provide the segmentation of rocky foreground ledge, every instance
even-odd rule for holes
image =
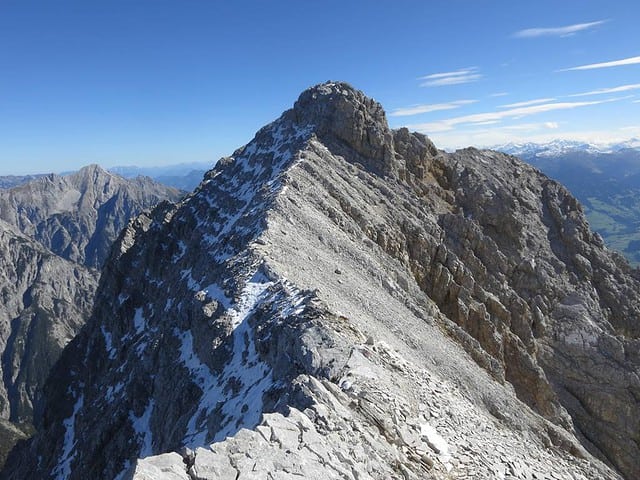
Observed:
[[[304,91],[292,109],[259,131],[251,142],[220,162],[193,193],[177,205],[166,203],[131,223],[121,236],[104,270],[92,319],[65,351],[46,387],[47,408],[39,421],[37,435],[13,452],[2,478],[271,479],[305,478],[412,479],[518,478],[524,479],[634,479],[640,477],[639,425],[640,291],[639,277],[590,230],[579,204],[563,187],[511,156],[468,148],[449,155],[436,149],[424,135],[389,129],[382,106],[347,84],[329,82]]]

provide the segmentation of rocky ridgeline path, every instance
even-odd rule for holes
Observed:
[[[156,456],[138,462],[133,475],[133,479],[211,480],[221,478],[271,478],[346,479],[367,480],[384,478],[413,479],[475,479],[566,480],[615,479],[619,477],[593,465],[577,443],[555,426],[542,423],[538,432],[510,428],[499,411],[494,416],[474,405],[457,386],[409,363],[396,351],[383,342],[374,342],[371,337],[364,343],[354,346],[341,378],[335,383],[303,375],[295,380],[316,402],[303,411],[293,408],[285,415],[278,413],[266,414],[259,425],[252,430],[242,430],[227,440],[204,447]],[[585,456],[582,461],[575,457],[576,451]],[[566,447],[575,449],[571,454]]]

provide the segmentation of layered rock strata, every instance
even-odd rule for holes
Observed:
[[[0,439],[0,465],[4,462],[7,451],[19,439],[33,431],[32,421],[34,408],[49,371],[65,345],[73,338],[90,314],[93,298],[98,282],[97,272],[66,260],[52,253],[33,240],[16,231],[12,226],[0,221],[0,293],[2,300],[0,311],[0,370],[2,377],[0,384],[0,417],[4,422]]]
[[[181,193],[143,178],[129,180],[107,173],[97,166],[90,166],[68,176],[51,175],[28,178],[9,177],[20,185],[0,192],[0,292],[2,296],[0,307],[0,418],[3,422],[0,437],[0,465],[17,440],[33,433],[33,412],[48,374],[63,348],[75,335],[90,315],[100,273],[95,267],[100,266],[108,254],[111,245],[129,219],[166,198],[177,200]]]

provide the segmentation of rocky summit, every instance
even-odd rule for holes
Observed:
[[[292,109],[259,131],[250,143],[220,161],[193,193],[177,204],[165,203],[132,221],[120,236],[104,268],[92,317],[62,354],[45,386],[45,408],[36,421],[37,434],[14,450],[1,477],[8,479],[361,479],[635,479],[640,477],[640,317],[640,278],[620,256],[607,250],[586,222],[581,206],[563,187],[510,155],[472,149],[445,154],[421,134],[389,129],[382,106],[347,84],[329,82],[304,91]]]

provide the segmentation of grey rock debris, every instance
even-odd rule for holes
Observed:
[[[424,135],[389,128],[380,105],[344,83],[329,82],[304,91],[292,109],[259,131],[251,142],[218,163],[193,193],[177,204],[165,203],[133,220],[119,238],[105,266],[92,318],[63,352],[45,387],[46,407],[37,424],[38,434],[11,454],[2,478],[237,479],[343,478],[350,479],[635,479],[640,472],[638,449],[639,277],[620,257],[607,250],[588,227],[579,204],[562,187],[515,158],[494,152],[468,149],[449,154],[439,151]]]

